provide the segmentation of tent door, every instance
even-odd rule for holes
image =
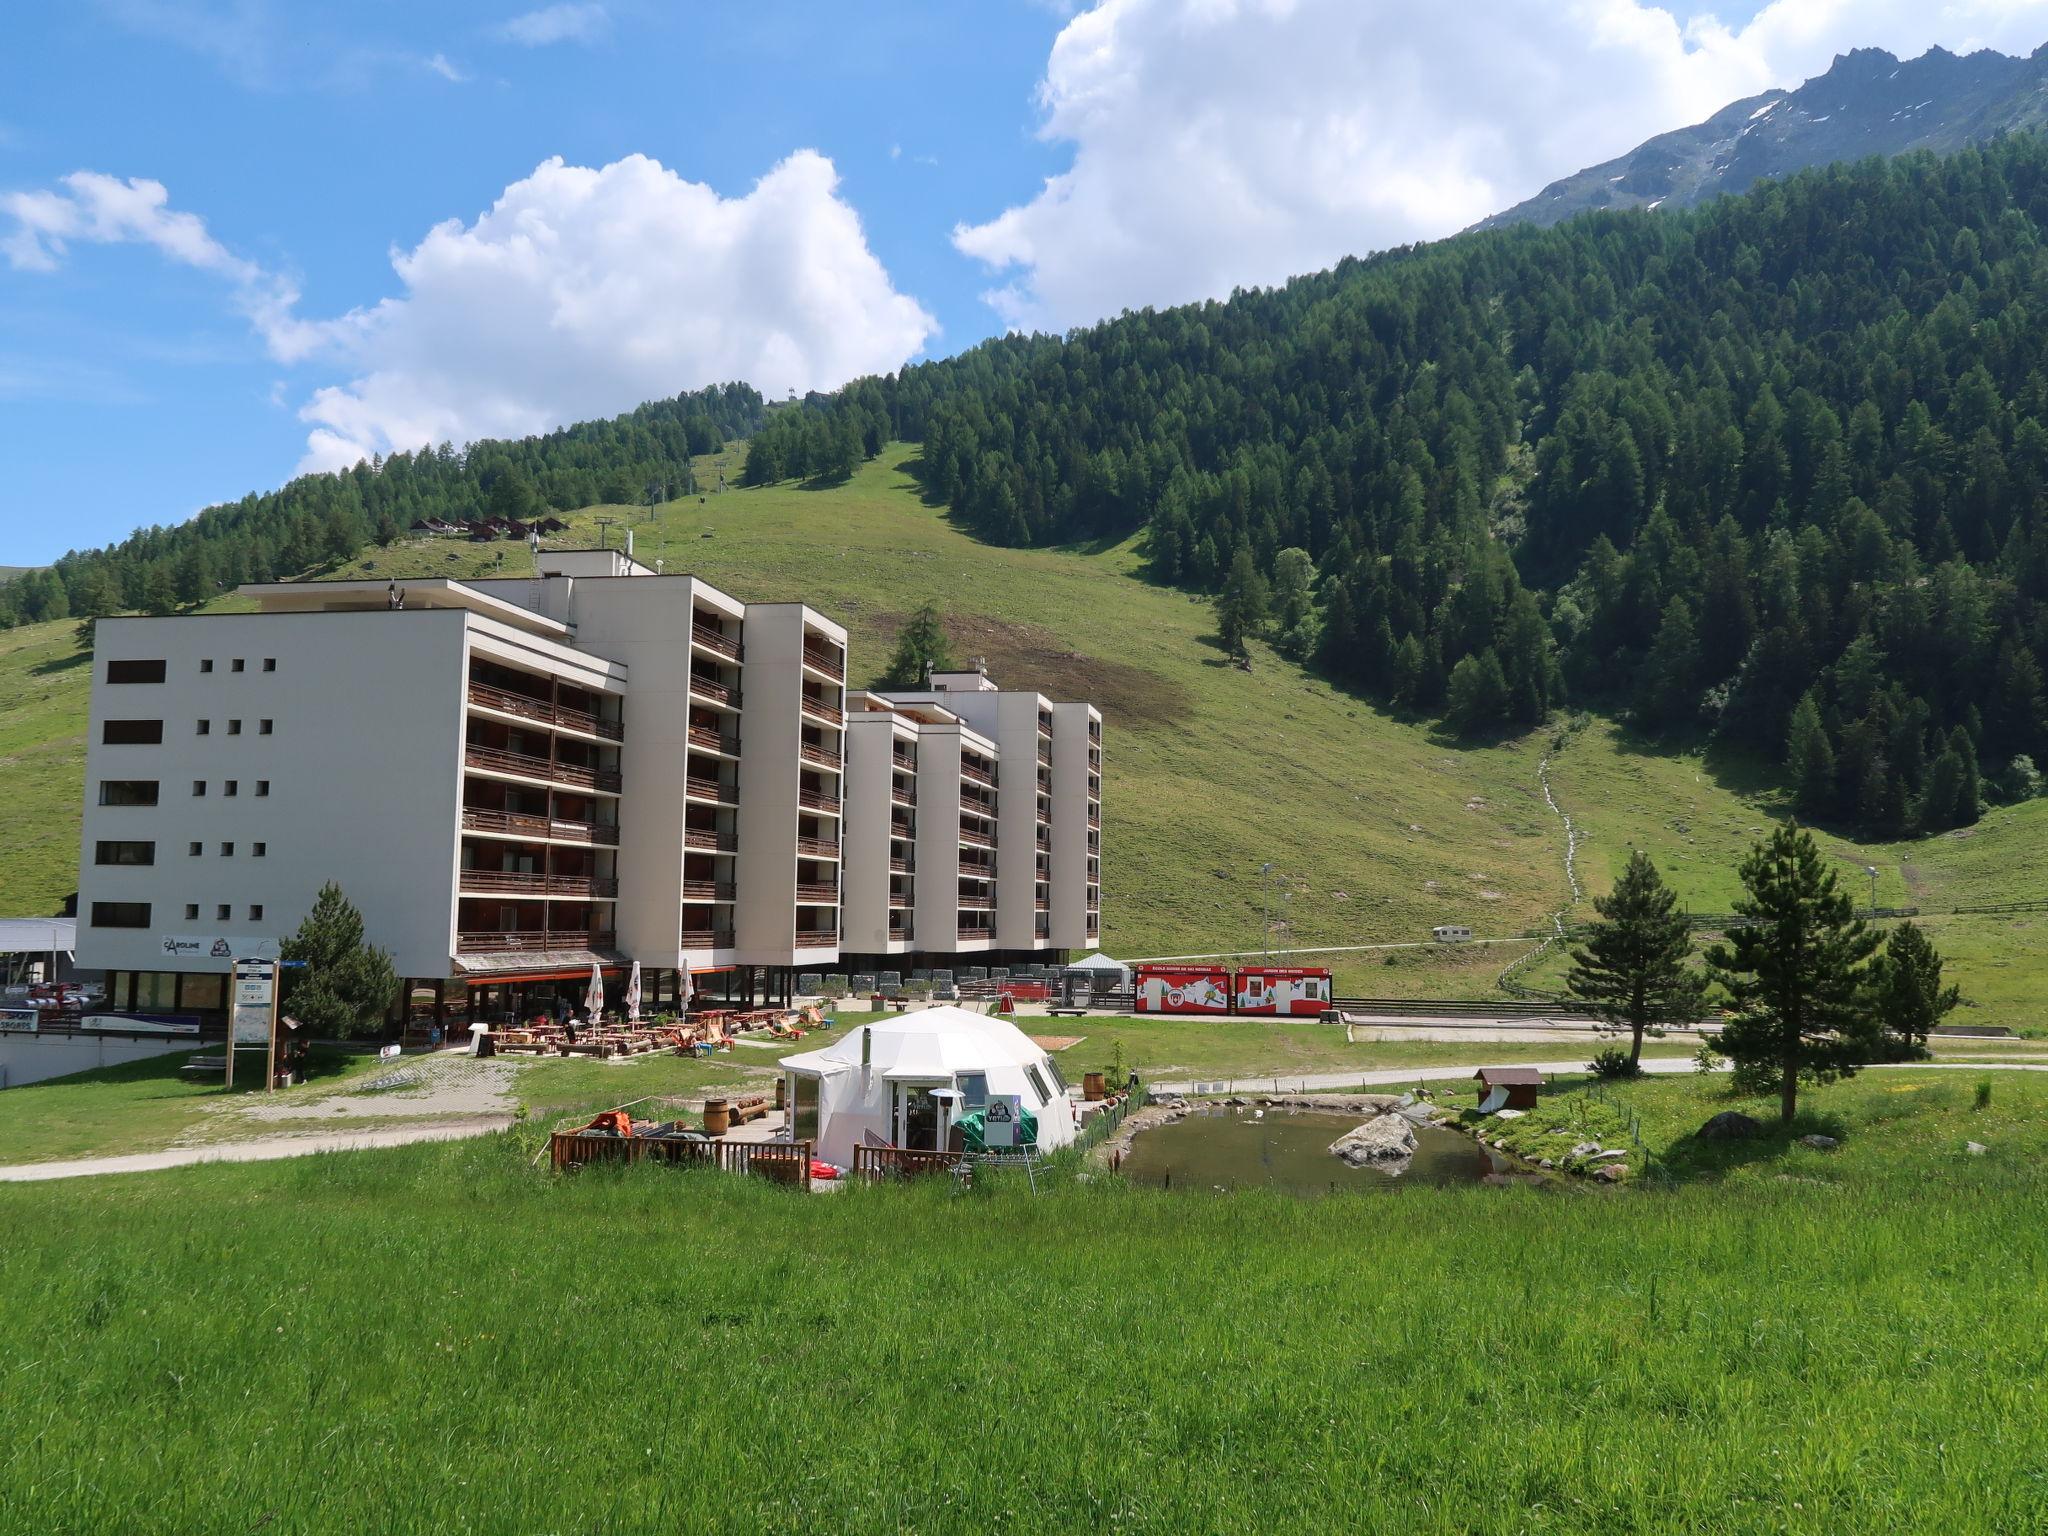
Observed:
[[[893,1089],[896,1100],[896,1144],[900,1147],[916,1150],[939,1150],[938,1134],[942,1116],[940,1103],[931,1097],[932,1085],[911,1085],[897,1084]]]

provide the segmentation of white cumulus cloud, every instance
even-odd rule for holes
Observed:
[[[1706,18],[1687,24],[1644,0],[1465,0],[1426,6],[1407,0],[1103,0],[1061,29],[1040,87],[1041,137],[1071,146],[1072,163],[1029,201],[954,230],[954,245],[1005,279],[986,297],[1011,326],[1065,328],[1133,307],[1192,301],[1322,268],[1342,257],[1447,234],[1530,195],[1552,179],[1621,153],[1651,135],[1700,120],[1733,100],[1823,72],[1836,52],[1876,45],[1908,57],[1935,45],[2028,53],[2048,35],[2048,0],[1779,0],[1737,28]]]
[[[591,42],[603,34],[609,25],[609,13],[601,3],[560,3],[531,11],[512,18],[498,28],[499,33],[505,40],[531,47],[541,47],[563,42]]]

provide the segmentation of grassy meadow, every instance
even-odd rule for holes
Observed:
[[[1991,1109],[1970,1110],[1971,1073],[1876,1074],[1816,1094],[1815,1112],[1845,1135],[1837,1155],[1766,1149],[1735,1174],[1657,1189],[1412,1188],[1368,1199],[1174,1193],[1068,1179],[1037,1199],[1007,1183],[958,1196],[941,1184],[803,1195],[712,1173],[644,1167],[557,1178],[529,1167],[533,1131],[462,1143],[0,1190],[0,1224],[37,1239],[0,1246],[0,1378],[10,1383],[0,1525],[8,1530],[518,1532],[764,1527],[818,1531],[1356,1529],[1429,1532],[1801,1532],[2038,1529],[2048,1438],[2038,1385],[2048,1365],[2048,1186],[2037,1175],[2048,1081],[1999,1073]],[[1959,1155],[1966,1130],[1992,1145],[1987,1157]]]

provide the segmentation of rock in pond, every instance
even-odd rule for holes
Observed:
[[[1330,1153],[1355,1166],[1372,1162],[1405,1159],[1415,1153],[1416,1141],[1411,1123],[1399,1114],[1386,1113],[1347,1133],[1331,1144]]]
[[[1701,1127],[1697,1134],[1701,1140],[1739,1140],[1753,1138],[1761,1129],[1759,1122],[1749,1116],[1733,1111],[1724,1111],[1715,1115]]]

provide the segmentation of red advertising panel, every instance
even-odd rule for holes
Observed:
[[[1225,966],[1140,966],[1134,971],[1135,1011],[1150,1013],[1196,1014],[1224,1014],[1229,1012],[1231,975]]]
[[[1234,1011],[1240,1015],[1318,1016],[1331,1005],[1331,973],[1325,968],[1247,967],[1237,974]]]

